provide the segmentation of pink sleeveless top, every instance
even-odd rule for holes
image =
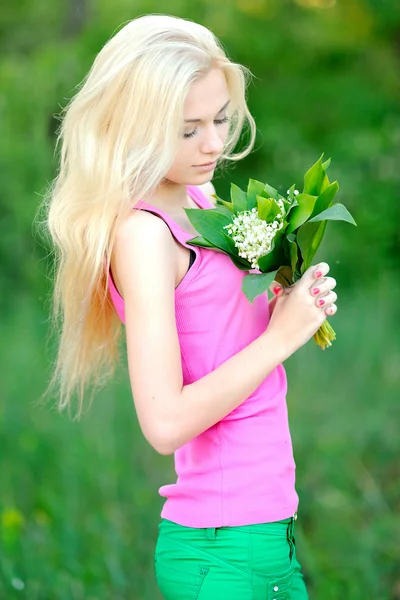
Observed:
[[[236,526],[281,520],[292,516],[297,509],[298,499],[295,489],[295,470],[286,404],[287,381],[283,365],[278,365],[246,400],[223,419],[178,449],[174,454],[176,481],[160,487],[159,494],[166,499],[161,512],[161,517],[188,527],[207,527]],[[175,291],[176,325],[179,337],[184,385],[193,383],[215,369],[258,337],[267,327],[269,320],[268,294],[259,295],[252,304],[248,301],[241,288],[242,280],[247,273],[236,268],[227,254],[186,244],[193,235],[186,232],[163,211],[140,200],[133,208],[150,211],[163,219],[178,242],[184,246],[195,251],[195,261]],[[187,186],[187,193],[201,209],[213,208],[212,204],[196,186]],[[120,319],[124,322],[124,303],[110,276],[109,281],[111,297]]]

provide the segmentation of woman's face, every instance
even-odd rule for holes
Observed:
[[[218,160],[222,153],[229,128],[227,109],[230,100],[228,88],[223,70],[215,68],[202,78],[193,83],[188,93],[184,106],[184,122],[182,126],[181,136],[175,160],[165,179],[177,184],[194,185],[200,185],[212,179],[216,164],[201,166],[207,163],[214,163]]]

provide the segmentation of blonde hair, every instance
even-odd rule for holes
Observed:
[[[182,126],[184,102],[191,84],[215,67],[221,68],[225,75],[230,94],[230,129],[221,160],[234,161],[248,155],[253,147],[256,133],[255,123],[246,105],[245,94],[250,70],[228,59],[219,41],[206,27],[188,20],[165,15],[147,15],[130,21],[102,48],[76,94],[64,109],[57,141],[61,146],[59,172],[45,194],[46,225],[55,251],[55,281],[53,299],[53,330],[60,331],[57,356],[48,392],[58,385],[60,410],[70,406],[73,395],[77,392],[78,402],[77,417],[81,415],[85,391],[90,383],[93,392],[113,373],[118,355],[118,343],[121,324],[117,318],[110,299],[107,274],[117,225],[130,211],[135,201],[149,197],[163,179],[173,163]],[[250,141],[240,153],[232,153],[246,125],[250,132]]]

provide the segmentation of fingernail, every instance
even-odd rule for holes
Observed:
[[[273,293],[276,295],[278,295],[280,292],[282,288],[279,286],[275,286],[273,289]]]
[[[312,290],[312,294],[315,295],[319,294],[320,293],[320,289],[318,288],[313,288]]]
[[[321,299],[319,299],[317,303],[318,303],[319,306],[323,306],[325,304],[325,300]]]
[[[318,270],[318,271],[315,272],[315,277],[318,278],[322,277],[323,273],[322,272]]]

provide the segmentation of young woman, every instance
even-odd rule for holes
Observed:
[[[270,305],[265,293],[250,304],[240,288],[244,274],[221,252],[191,246],[186,242],[196,235],[183,208],[209,209],[214,205],[212,179],[216,165],[246,157],[253,147],[256,127],[245,103],[247,69],[230,61],[214,35],[202,25],[170,16],[148,15],[129,22],[102,48],[82,86],[66,108],[60,135],[62,143],[60,171],[50,191],[48,226],[59,256],[54,296],[55,314],[62,317],[59,353],[52,384],[59,383],[60,409],[69,406],[72,395],[77,391],[81,409],[85,390],[103,382],[115,362],[121,321],[125,324],[129,372],[134,402],[143,435],[159,454],[174,454],[177,481],[159,489],[166,501],[162,510],[155,555],[155,569],[159,587],[166,599],[304,600],[307,595],[296,553],[294,529],[298,499],[295,489],[295,470],[286,409],[287,385],[283,361],[306,343],[336,307],[335,279],[326,276],[330,266],[324,262],[310,268],[288,294],[278,290]],[[234,149],[246,124],[251,137],[246,148],[234,155]]]

